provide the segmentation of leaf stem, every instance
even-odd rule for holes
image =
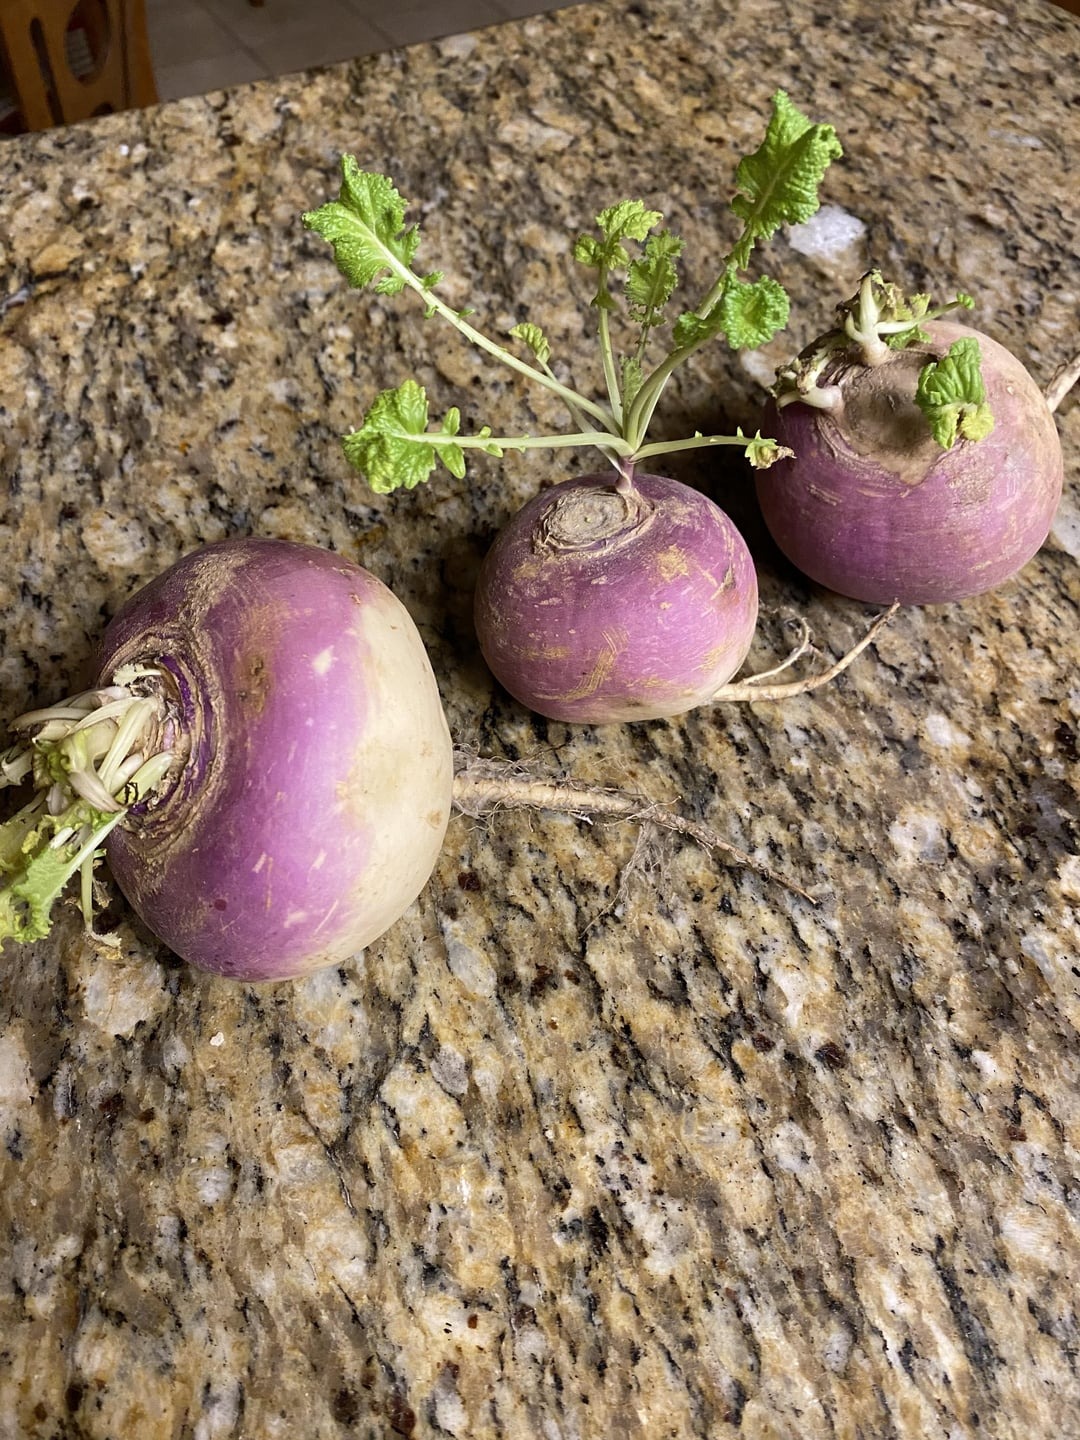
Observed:
[[[554,449],[598,446],[612,457],[631,458],[634,454],[631,446],[621,436],[597,432],[574,433],[514,437],[454,435],[453,444],[461,448],[477,449],[492,453],[498,450],[523,450],[546,448]],[[437,446],[446,445],[447,435],[439,431],[416,432],[398,432],[398,438],[404,441]]]
[[[672,349],[644,379],[624,424],[623,432],[637,447],[646,435],[657,405],[672,374],[694,353],[713,337],[713,331],[704,330],[696,339]],[[733,258],[738,245],[728,253],[719,276],[694,313],[701,321],[707,321],[719,302],[733,275]],[[747,236],[746,226],[738,244],[745,245]]]
[[[616,428],[622,434],[623,406],[611,337],[607,295],[608,266],[601,264],[598,271],[596,303],[598,310],[598,339],[601,353],[602,367],[612,415]]]
[[[620,428],[611,410],[582,396],[577,392],[558,381],[553,375],[526,362],[471,325],[431,290],[416,273],[382,246],[387,265],[406,284],[420,295],[428,309],[438,313],[461,333],[467,340],[506,365],[543,386],[569,406],[576,406],[598,421],[609,435],[618,435]]]
[[[672,374],[704,342],[704,338],[672,350],[650,373],[643,382],[625,418],[623,432],[636,454],[640,453],[639,448],[648,430],[655,409]]]
[[[653,442],[634,451],[634,461],[638,462],[657,455],[674,453],[693,449],[726,445],[740,447],[745,451],[751,442],[749,437],[738,435],[734,436],[722,435],[697,435],[677,441],[665,441]]]

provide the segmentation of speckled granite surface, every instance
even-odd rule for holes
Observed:
[[[682,229],[699,283],[725,244],[721,210],[736,157],[756,138],[777,84],[840,130],[848,155],[827,180],[827,199],[865,224],[845,254],[815,259],[778,236],[770,263],[796,296],[794,342],[805,342],[872,256],[903,280],[976,290],[980,321],[1045,379],[1077,347],[1080,22],[1040,2],[643,0],[580,7],[502,30],[0,146],[0,432],[4,486],[0,557],[0,716],[78,684],[103,621],[134,586],[196,543],[247,531],[329,543],[369,564],[411,607],[435,656],[454,733],[490,751],[683,798],[692,812],[828,897],[818,909],[684,846],[613,909],[633,834],[520,815],[452,824],[442,862],[419,904],[360,963],[295,985],[258,991],[205,979],[178,964],[117,904],[121,954],[100,959],[66,913],[54,940],[3,958],[0,1031],[0,1438],[181,1440],[425,1436],[542,1440],[665,1437],[1063,1437],[1080,1435],[1080,1208],[1079,505],[1080,404],[1062,407],[1068,494],[1054,538],[1015,582],[988,599],[903,614],[850,676],[819,696],[596,732],[531,721],[494,688],[476,654],[467,609],[477,562],[494,529],[546,473],[538,456],[376,500],[346,475],[334,438],[376,388],[417,372],[446,404],[480,398],[493,425],[562,419],[479,365],[404,304],[352,300],[296,212],[327,194],[339,148],[393,171],[425,212],[426,252],[491,327],[534,313],[583,378],[593,360],[581,327],[583,281],[566,288],[569,240],[601,203],[638,192]],[[864,626],[866,610],[801,584],[764,543],[740,477],[685,466],[746,524],[768,606],[806,612],[822,645],[838,651]],[[775,355],[741,361],[715,349],[671,393],[660,428],[748,420]],[[783,638],[766,624],[752,660],[765,665]]]

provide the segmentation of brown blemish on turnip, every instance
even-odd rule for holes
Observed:
[[[905,485],[914,487],[923,481],[942,452],[931,433],[926,419],[914,400],[919,373],[928,355],[937,355],[937,350],[925,345],[895,352],[881,366],[847,368],[836,380],[843,394],[843,433],[831,417],[822,417],[821,437],[833,453],[853,452],[861,456],[872,456],[875,462]]]
[[[668,582],[678,576],[689,574],[689,564],[683,549],[675,544],[658,553],[656,560],[657,570],[662,580]]]
[[[272,682],[265,656],[260,653],[239,656],[234,678],[237,698],[241,704],[256,714],[260,714],[265,707]]]
[[[571,702],[587,698],[595,693],[611,675],[620,650],[625,646],[627,639],[626,632],[604,632],[605,647],[596,657],[591,671],[578,686],[566,692],[561,698],[566,701]]]

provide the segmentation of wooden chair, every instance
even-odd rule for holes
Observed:
[[[154,104],[157,100],[148,43],[144,0],[0,0],[0,47],[4,52],[13,102],[21,122],[15,128],[39,130],[104,113]]]

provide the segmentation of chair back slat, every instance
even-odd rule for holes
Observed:
[[[25,129],[35,130],[89,118],[95,114],[155,104],[156,96],[146,31],[144,0],[74,0],[0,0],[0,40],[6,53],[17,104]]]

